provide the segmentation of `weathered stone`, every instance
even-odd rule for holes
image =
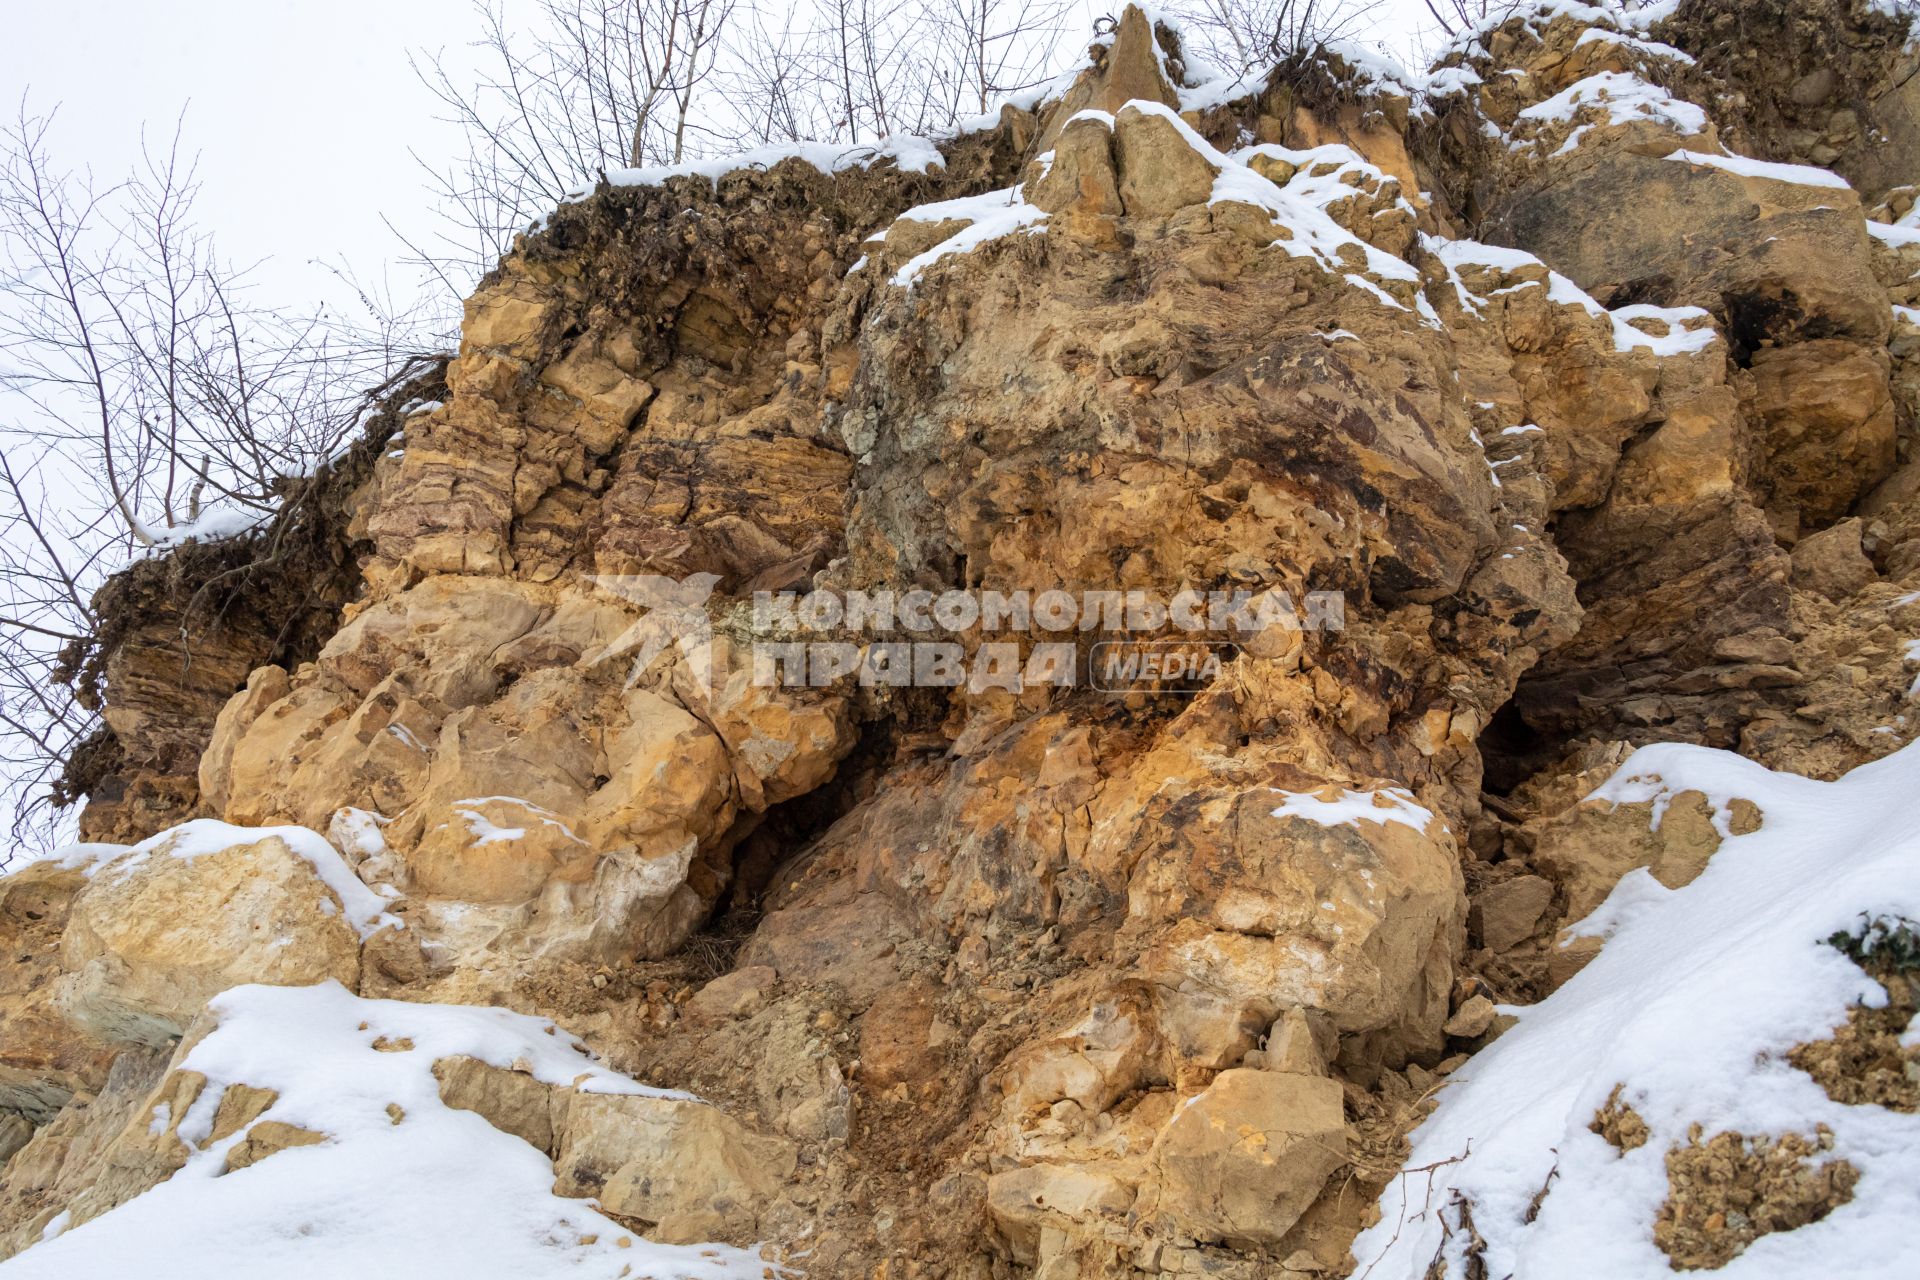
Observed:
[[[1494,1024],[1496,1012],[1493,1002],[1483,995],[1476,995],[1463,1002],[1445,1024],[1444,1029],[1448,1036],[1465,1039],[1473,1039],[1483,1034]]]
[[[579,1094],[570,1103],[556,1161],[556,1193],[594,1197],[610,1212],[651,1224],[651,1238],[674,1244],[718,1239],[747,1244],[758,1238],[758,1216],[793,1171],[796,1153],[788,1141],[751,1134],[724,1113],[704,1103],[660,1098]]]
[[[189,1151],[168,1126],[155,1132],[153,1107],[163,1099],[178,1104],[171,1116],[182,1116],[199,1083],[170,1076],[168,1052],[134,1047],[119,1053],[96,1092],[65,1108],[37,1129],[0,1169],[0,1259],[13,1256],[41,1239],[49,1222],[63,1212],[69,1226],[79,1226],[147,1190],[182,1167]]]
[[[30,1140],[35,1127],[16,1111],[0,1115],[0,1166],[4,1166],[6,1162]]]
[[[814,791],[832,778],[839,762],[856,740],[849,705],[843,696],[757,684],[750,657],[719,639],[704,660],[704,673],[684,664],[674,669],[674,691],[684,706],[718,734],[724,744],[742,805],[754,812]]]
[[[119,1043],[161,1045],[181,1035],[209,998],[242,982],[305,986],[331,977],[352,989],[359,977],[359,939],[338,898],[308,862],[276,835],[176,857],[172,849],[195,836],[191,826],[146,852],[131,854],[100,868],[75,897],[61,946],[64,976],[57,1001],[68,1020],[88,1033]]]
[[[1126,211],[1134,217],[1166,217],[1187,206],[1205,204],[1211,195],[1217,168],[1188,141],[1191,135],[1170,111],[1149,109],[1131,103],[1117,112],[1113,128],[1113,145],[1119,174],[1118,195]]]
[[[1277,1245],[1346,1158],[1346,1133],[1340,1085],[1325,1078],[1231,1069],[1220,1074],[1209,1088],[1181,1108],[1155,1143],[1150,1159],[1154,1180],[1147,1211],[1182,1236],[1243,1246]]]
[[[1075,1227],[1103,1218],[1117,1221],[1133,1205],[1134,1190],[1114,1177],[1083,1168],[1037,1164],[992,1175],[987,1181],[988,1210],[998,1231],[1007,1242],[1015,1260],[1031,1265],[1039,1260],[1043,1231],[1069,1224]]]
[[[0,955],[8,958],[0,967],[0,1112],[15,1112],[37,1125],[50,1119],[77,1093],[95,1093],[102,1087],[119,1046],[70,1024],[61,1014],[54,999],[60,977],[60,941],[67,924],[73,898],[86,882],[83,871],[47,861],[32,863],[0,881]]]
[[[1878,580],[1878,574],[1862,547],[1863,522],[1855,517],[1808,536],[1795,544],[1792,553],[1794,587],[1837,601],[1844,600]]]
[[[514,1135],[550,1156],[557,1155],[559,1135],[564,1134],[571,1091],[544,1084],[525,1072],[498,1067],[471,1057],[461,1056],[437,1060],[432,1067],[442,1101],[451,1108],[475,1112],[501,1131]]]
[[[863,1006],[896,978],[895,966],[888,960],[901,942],[911,936],[905,917],[878,898],[861,897],[844,903],[784,910],[758,929],[741,956],[742,965],[771,968],[786,982],[836,982],[856,1006]]]
[[[687,1001],[686,1010],[689,1015],[722,1018],[737,1018],[749,1016],[766,1003],[777,976],[771,966],[758,965],[741,968],[716,978],[704,986]]]
[[[544,300],[515,293],[511,288],[485,291],[468,300],[462,326],[462,344],[478,349],[497,349],[525,357],[538,353],[541,325],[551,308]]]
[[[1072,84],[1058,104],[1052,107],[1033,149],[1044,152],[1071,119],[1087,109],[1117,114],[1128,102],[1139,100],[1156,102],[1178,111],[1180,99],[1163,72],[1153,20],[1135,5],[1125,7],[1110,41],[1095,49],[1095,66]]]
[[[1116,219],[1124,212],[1115,172],[1113,126],[1103,119],[1083,116],[1069,121],[1053,145],[1053,157],[1042,175],[1028,180],[1025,189],[1028,202],[1056,217],[1064,217],[1079,235],[1093,235],[1097,219]]]
[[[1666,157],[1731,150],[1860,171],[1891,84],[1838,82],[1795,140],[1760,117],[1802,110],[1804,64],[1741,73],[1702,35],[1693,68],[1658,50],[1713,0],[1630,36],[1590,9],[1518,16],[1448,54],[1469,91],[1428,112],[1333,50],[1237,101],[1173,114],[1194,76],[1174,32],[1129,9],[1059,99],[941,142],[942,165],[782,163],[607,191],[560,207],[506,257],[474,300],[443,404],[411,415],[347,517],[356,598],[331,641],[226,657],[181,706],[213,729],[197,767],[131,765],[149,790],[99,798],[102,822],[199,801],[231,817],[323,828],[408,925],[361,950],[363,985],[553,1013],[635,1075],[755,1110],[775,1141],[696,1103],[587,1095],[462,1057],[435,1066],[443,1099],[558,1157],[560,1183],[657,1238],[803,1241],[807,1270],[860,1276],[908,1265],[1059,1280],[1338,1273],[1407,1106],[1504,1025],[1492,1009],[1563,983],[1600,943],[1563,935],[1635,867],[1682,885],[1752,812],[1581,804],[1638,741],[1677,737],[1827,778],[1904,740],[1906,596],[1920,585],[1920,501],[1892,467],[1898,425],[1920,402],[1920,332],[1888,313],[1920,302],[1902,235],[1865,236],[1857,197],[1818,175]],[[1128,618],[1124,592],[1340,592],[1344,626],[1222,628],[1233,652],[1191,687],[1053,688],[1035,680],[781,685],[754,678],[751,645],[802,638],[752,608],[759,589],[1092,591],[1099,610],[1062,627],[939,626],[967,663],[992,643],[1064,645],[1077,672],[1180,629]],[[111,1049],[31,1015],[58,965],[39,951],[0,995],[0,1056],[27,1071],[46,1122],[23,1150],[22,1242],[95,1165],[62,1160]],[[969,224],[946,200],[1017,187],[1045,215],[896,287],[896,266]],[[134,740],[199,751],[163,699],[178,667],[149,654],[113,714]],[[1600,72],[1642,80],[1640,96],[1523,114]],[[1347,1152],[1342,1100],[1367,1142],[1350,1178],[1326,1179]],[[240,1162],[304,1138],[263,1124]],[[150,1173],[168,1140],[120,1124]],[[220,1125],[266,1105],[236,1085]],[[1542,258],[1460,240],[1468,226]]]
[[[565,825],[553,810],[516,797],[484,794],[470,774],[459,773],[458,745],[441,758],[451,761],[435,780],[439,790],[472,791],[478,793],[434,805],[428,812],[445,817],[426,828],[407,860],[413,886],[424,894],[487,903],[520,903],[534,899],[551,879],[584,880],[596,858],[592,848]],[[456,778],[449,789],[448,774]]]
[[[286,696],[290,691],[287,671],[277,666],[267,665],[255,669],[248,677],[245,688],[233,696],[220,711],[199,767],[199,782],[202,803],[215,815],[226,815],[231,797],[231,773],[233,753],[238,743],[266,709]]]
[[[1472,896],[1469,923],[1478,944],[1494,952],[1504,952],[1530,937],[1552,904],[1553,883],[1540,876],[1522,875],[1490,884]]]
[[[1142,972],[1162,988],[1162,1021],[1171,1043],[1201,1066],[1221,1068],[1238,1059],[1259,1032],[1290,1006],[1322,1010],[1343,1033],[1377,1032],[1413,1045],[1430,1043],[1445,1015],[1442,997],[1451,939],[1464,911],[1455,861],[1413,820],[1322,826],[1308,818],[1280,816],[1273,793],[1211,798],[1203,790],[1188,797],[1195,816],[1220,813],[1219,825],[1202,816],[1198,828],[1233,832],[1233,845],[1217,846],[1191,828],[1142,859],[1130,883],[1130,914],[1138,927],[1164,920],[1172,925],[1141,961]]]
[[[1767,509],[1775,522],[1791,531],[1818,529],[1832,522],[1893,472],[1895,433],[1887,357],[1881,350],[1830,338],[1761,351],[1753,356],[1754,394],[1753,411],[1765,422]]]
[[[1611,146],[1603,135],[1544,165],[1490,221],[1496,239],[1534,252],[1586,289],[1603,297],[1658,280],[1665,303],[1729,308],[1735,340],[1748,346],[1791,341],[1808,328],[1883,341],[1890,320],[1872,274],[1858,197],[1852,190],[1666,158],[1689,150],[1712,150],[1711,139],[1667,133],[1637,139],[1630,135]],[[1593,216],[1593,210],[1631,210],[1631,216]]]
[[[1312,1019],[1304,1009],[1297,1008],[1289,1010],[1276,1021],[1268,1034],[1264,1049],[1264,1069],[1298,1075],[1326,1075],[1328,1068],[1322,1041],[1332,1039],[1331,1033],[1317,1034]]]
[[[1539,822],[1534,831],[1534,865],[1553,878],[1567,898],[1564,922],[1575,923],[1593,912],[1628,871],[1644,866],[1667,888],[1680,888],[1697,878],[1723,839],[1708,799],[1697,792],[1682,792],[1665,804],[1656,828],[1649,804],[1616,804],[1605,799],[1587,800]],[[1761,817],[1751,802],[1736,800],[1724,820],[1735,834],[1757,829]]]
[[[298,1147],[315,1145],[326,1140],[326,1135],[276,1120],[264,1120],[253,1124],[244,1138],[229,1149],[225,1159],[225,1171],[230,1172],[248,1167],[276,1153]]]

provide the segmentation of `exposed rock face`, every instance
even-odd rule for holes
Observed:
[[[94,1090],[77,1098],[31,1135],[7,1161],[0,1200],[0,1256],[7,1258],[41,1240],[48,1225],[61,1213],[69,1213],[69,1222],[83,1222],[145,1191],[181,1166],[175,1143],[151,1135],[152,1115],[148,1102],[167,1075],[168,1052],[132,1046],[120,1052]]]
[[[1689,0],[1656,28],[1657,36],[1683,48],[1698,59],[1703,72],[1731,90],[1721,108],[1731,140],[1739,150],[1771,160],[1831,167],[1870,199],[1913,180],[1906,158],[1920,142],[1920,88],[1915,82],[1916,61],[1896,15],[1869,0],[1764,0],[1756,4],[1732,6]]]
[[[792,1142],[749,1134],[721,1111],[705,1103],[583,1096],[573,1099],[556,1158],[556,1190],[562,1194],[593,1195],[607,1211],[650,1225],[650,1237],[675,1244],[719,1239],[749,1244],[761,1236],[759,1213],[794,1172],[795,1156]]]
[[[1893,94],[1878,18],[1857,4],[1689,6],[1642,34],[1566,14],[1511,21],[1453,55],[1466,88],[1442,103],[1443,145],[1473,153],[1465,203],[1484,212],[1484,234],[1532,250],[1608,304],[1698,305],[1711,315],[1728,348],[1701,350],[1702,374],[1683,385],[1665,374],[1644,415],[1615,391],[1598,397],[1641,419],[1606,487],[1607,461],[1583,457],[1580,480],[1558,485],[1556,537],[1589,609],[1578,637],[1529,674],[1499,732],[1502,746],[1522,752],[1503,790],[1570,741],[1682,739],[1743,748],[1781,765],[1815,768],[1824,776],[1880,753],[1866,731],[1889,720],[1798,711],[1834,706],[1823,685],[1829,645],[1857,646],[1826,604],[1869,591],[1891,565],[1863,530],[1858,558],[1823,531],[1846,518],[1907,456],[1902,357],[1880,299],[1902,303],[1910,275],[1895,232],[1872,234],[1863,254],[1853,202],[1879,199],[1879,185],[1854,190],[1807,160],[1861,177],[1858,152],[1797,150],[1755,104],[1781,93],[1769,67],[1778,59],[1804,61],[1789,83],[1823,62],[1857,96]],[[1841,699],[1889,705],[1898,675],[1884,658]],[[1714,159],[1726,145],[1783,165]],[[1593,208],[1630,206],[1634,214],[1594,219]],[[1824,735],[1819,764],[1805,754],[1799,754]],[[1729,23],[1752,28],[1727,45]]]
[[[55,1008],[54,993],[60,977],[60,946],[75,894],[85,881],[80,871],[41,863],[0,880],[0,953],[11,958],[0,975],[0,1108],[37,1124],[51,1118],[76,1093],[98,1090],[114,1060],[115,1048],[93,1035],[70,1027]]]
[[[944,167],[909,174],[890,159],[823,174],[804,162],[595,193],[522,241],[470,302],[444,405],[415,415],[353,505],[361,591],[310,652],[236,658],[189,790],[213,817],[322,830],[406,926],[360,939],[301,862],[260,841],[124,879],[35,870],[5,883],[1,919],[35,954],[0,997],[0,1106],[42,1126],[15,1162],[82,1124],[68,1100],[101,1088],[117,1043],[163,1044],[224,984],[335,979],[370,996],[497,1003],[559,1017],[621,1067],[719,1104],[598,1097],[465,1058],[436,1064],[442,1097],[546,1153],[562,1186],[664,1240],[776,1241],[819,1275],[1111,1280],[1184,1270],[1235,1278],[1338,1272],[1423,1093],[1504,1025],[1494,1007],[1564,983],[1599,943],[1568,934],[1630,872],[1684,885],[1749,818],[1692,793],[1662,807],[1587,800],[1638,741],[1676,738],[1737,748],[1771,765],[1829,777],[1907,741],[1908,629],[1920,622],[1920,477],[1907,440],[1920,387],[1914,251],[1854,148],[1827,160],[1863,185],[1723,154],[1764,136],[1726,97],[1748,72],[1687,42],[1728,6],[1687,3],[1655,33],[1566,5],[1518,16],[1462,46],[1422,103],[1329,59],[1292,64],[1245,98],[1188,111],[1177,38],[1131,9],[1062,99],[943,145]],[[1128,598],[1234,591],[1300,601],[1339,592],[1343,626],[1236,625],[1216,671],[1188,685],[1091,686],[1101,650],[1181,641],[1166,609],[1130,627]],[[978,613],[886,631],[756,611],[756,591],[1100,595],[1105,603],[1058,626],[996,627]],[[1052,654],[1080,678],[889,681],[767,657],[771,645],[842,642],[860,659],[935,629],[960,672]],[[193,904],[239,894],[254,907],[193,915],[191,965],[170,932]],[[1867,97],[1892,121],[1908,90],[1874,80]],[[36,1213],[72,1190],[35,1172]],[[61,986],[65,1020],[25,997]],[[253,926],[298,944],[263,957]]]
[[[479,1113],[495,1126],[525,1140],[555,1160],[555,1190],[562,1195],[594,1198],[609,1214],[643,1224],[650,1237],[672,1244],[712,1240],[750,1243],[762,1237],[760,1219],[795,1170],[794,1143],[752,1133],[714,1106],[692,1100],[586,1093],[544,1084],[530,1075],[465,1057],[442,1059],[432,1067],[448,1106]]]

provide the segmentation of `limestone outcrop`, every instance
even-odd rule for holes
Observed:
[[[432,1064],[439,1098],[542,1152],[556,1188],[658,1242],[756,1244],[810,1276],[1080,1280],[1340,1274],[1432,1091],[1507,1025],[1495,1005],[1545,996],[1601,944],[1578,927],[1628,874],[1684,885],[1754,816],[1698,793],[1646,802],[1589,799],[1637,744],[1680,739],[1827,779],[1906,744],[1920,594],[1918,231],[1912,225],[1920,132],[1904,132],[1910,53],[1865,3],[1770,5],[1845,25],[1848,87],[1796,70],[1786,126],[1756,110],[1791,41],[1754,66],[1723,45],[1726,0],[1686,0],[1650,24],[1613,5],[1529,7],[1457,44],[1420,86],[1328,49],[1226,93],[1188,67],[1176,32],[1130,7],[1061,95],[949,140],[922,170],[891,153],[601,186],[522,238],[469,302],[443,402],[413,410],[340,511],[355,589],[312,645],[237,649],[177,729],[151,831],[108,789],[106,831],[144,839],[188,816],[239,825],[219,847],[75,870],[39,865],[0,882],[0,937],[30,957],[0,982],[0,1109],[35,1129],[0,1177],[0,1228],[16,1248],[105,1161],[165,1176],[128,1099],[185,1085],[160,1059],[228,986],[335,981],[365,999],[498,1005],[558,1020],[618,1070],[705,1100],[613,1097],[455,1053]],[[130,740],[149,699],[123,663],[104,676],[110,724]],[[273,1162],[301,1134],[266,1130],[237,1163]],[[325,832],[325,857],[256,830]]]

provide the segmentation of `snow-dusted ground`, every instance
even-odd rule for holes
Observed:
[[[1382,1199],[1383,1220],[1355,1242],[1356,1272],[1377,1280],[1420,1280],[1443,1249],[1449,1278],[1464,1275],[1455,1191],[1471,1200],[1473,1225],[1486,1240],[1486,1274],[1537,1280],[1672,1280],[1668,1259],[1654,1245],[1652,1225],[1668,1190],[1663,1157],[1695,1125],[1754,1136],[1832,1130],[1835,1150],[1861,1171],[1852,1201],[1809,1227],[1761,1237],[1717,1274],[1723,1280],[1781,1280],[1786,1277],[1910,1277],[1920,1271],[1920,1116],[1836,1103],[1784,1057],[1796,1044],[1827,1037],[1853,1002],[1884,1003],[1885,992],[1824,938],[1862,926],[1862,915],[1920,917],[1920,826],[1912,817],[1920,784],[1920,743],[1829,784],[1774,772],[1730,753],[1676,744],[1641,749],[1597,794],[1618,802],[1653,801],[1656,823],[1670,797],[1688,789],[1705,793],[1722,816],[1734,798],[1750,799],[1765,815],[1757,832],[1727,838],[1697,881],[1674,891],[1636,870],[1577,932],[1609,938],[1597,959],[1543,1003],[1516,1012],[1519,1023],[1458,1071],[1416,1136],[1409,1169],[1436,1168],[1396,1179]],[[1624,1155],[1587,1127],[1616,1087],[1651,1130],[1647,1143]]]
[[[64,1233],[57,1218],[46,1241],[0,1265],[4,1280],[79,1280],[131,1275],[150,1280],[376,1280],[387,1277],[458,1280],[575,1280],[762,1280],[765,1264],[746,1251],[719,1246],[663,1246],[645,1241],[580,1201],[556,1196],[548,1157],[476,1115],[443,1105],[430,1066],[444,1056],[467,1055],[589,1092],[688,1097],[651,1089],[601,1067],[550,1022],[502,1010],[361,999],[331,982],[308,988],[239,987],[213,1001],[220,1025],[192,1049],[182,1067],[206,1074],[210,1083],[179,1124],[183,1137],[205,1140],[223,1087],[235,1082],[276,1090],[280,1097],[262,1117],[329,1134],[323,1144],[288,1149],[222,1176],[225,1154],[248,1130],[194,1153],[184,1170],[119,1208]],[[152,1123],[162,1133],[171,1117],[156,1114]]]

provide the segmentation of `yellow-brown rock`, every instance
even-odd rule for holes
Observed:
[[[174,657],[129,647],[105,696],[120,740],[155,744],[99,788],[103,829],[181,808],[323,831],[405,925],[361,946],[280,851],[231,852],[129,876],[33,871],[0,902],[0,928],[33,954],[0,989],[0,1104],[38,1125],[0,1179],[0,1233],[38,1231],[124,1130],[145,1049],[116,1047],[37,1011],[47,990],[114,1043],[174,1036],[219,983],[359,978],[362,994],[491,1003],[560,1017],[620,1069],[711,1101],[593,1095],[460,1055],[435,1065],[442,1097],[555,1158],[558,1183],[657,1240],[771,1240],[810,1275],[1075,1280],[1335,1274],[1423,1093],[1502,1027],[1496,1007],[1542,997],[1602,945],[1570,934],[1629,875],[1683,886],[1755,815],[1685,793],[1660,806],[1589,799],[1639,743],[1702,742],[1825,778],[1911,739],[1911,643],[1920,632],[1920,483],[1907,436],[1920,384],[1910,201],[1837,182],[1885,172],[1863,122],[1898,142],[1902,90],[1859,5],[1793,0],[1815,17],[1777,38],[1849,32],[1827,87],[1771,48],[1743,59],[1726,0],[1690,0],[1646,29],[1585,5],[1517,13],[1454,48],[1424,95],[1328,50],[1203,107],[1178,33],[1129,7],[1064,91],[951,139],[923,173],[864,153],[825,173],[805,160],[602,189],[553,211],[472,298],[446,384],[342,506],[352,599],[308,644],[230,644],[174,704]],[[1061,626],[805,629],[759,616],[756,592],[1059,593],[1098,602]],[[818,667],[771,679],[766,644],[947,642],[966,667],[997,643],[1064,649],[1071,686],[1022,677],[900,687]],[[1128,610],[1186,592],[1339,603],[1336,625],[1226,627],[1204,678],[1097,687],[1095,654],[1192,639],[1168,614]],[[250,945],[243,918],[297,939],[278,960]],[[302,1139],[268,1129],[243,1160]],[[113,1134],[81,1108],[112,1093]],[[243,917],[205,902],[243,893]]]
[[[55,997],[60,976],[60,946],[75,896],[85,884],[84,871],[45,861],[31,864],[0,881],[0,953],[12,958],[0,971],[0,1112],[12,1113],[36,1124],[49,1120],[75,1093],[95,1093],[104,1084],[118,1048],[108,1041],[70,1025],[57,1008]]]
[[[1166,217],[1185,207],[1206,203],[1213,190],[1216,168],[1190,143],[1190,132],[1170,109],[1130,103],[1114,114],[1113,143],[1117,164],[1119,199],[1128,213],[1140,218]]]
[[[1180,102],[1164,71],[1154,20],[1135,5],[1124,8],[1111,36],[1093,47],[1094,65],[1081,75],[1046,116],[1034,150],[1045,151],[1070,119],[1087,109],[1114,114],[1129,102],[1138,100],[1158,103],[1177,110]]]
[[[1825,527],[1843,516],[1855,502],[1892,474],[1895,461],[1895,417],[1889,386],[1889,362],[1883,350],[1836,340],[1818,340],[1756,352],[1752,362],[1754,389],[1752,410],[1765,427],[1764,505],[1771,519],[1790,535]]]
[[[333,978],[350,987],[358,982],[360,941],[337,896],[309,863],[276,834],[211,850],[195,845],[177,857],[174,850],[193,838],[193,826],[99,867],[74,898],[60,946],[63,973],[56,1003],[66,1019],[82,1032],[116,1044],[163,1045],[182,1034],[210,997],[243,982],[302,985]]]
[[[1196,1239],[1255,1245],[1277,1245],[1319,1193],[1325,1178],[1345,1160],[1346,1132],[1340,1086],[1322,1077],[1232,1069],[1221,1074],[1205,1091],[1185,1103],[1157,1139],[1149,1159],[1155,1179],[1147,1211],[1178,1234]]]
[[[793,1170],[795,1156],[791,1143],[750,1133],[723,1112],[702,1102],[582,1093],[572,1098],[555,1162],[559,1195],[592,1195],[612,1213],[649,1223],[654,1238],[675,1244],[720,1239],[749,1243],[759,1238],[759,1212]]]

